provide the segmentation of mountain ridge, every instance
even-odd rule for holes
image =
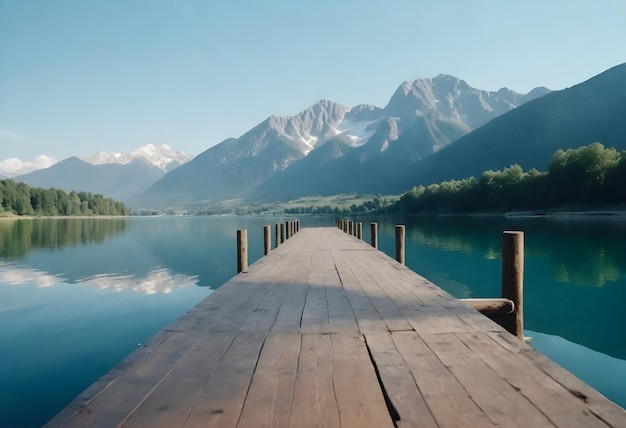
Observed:
[[[408,159],[414,162],[431,155],[473,129],[468,123],[479,123],[512,108],[525,97],[539,96],[544,91],[539,88],[525,95],[503,88],[496,92],[482,91],[471,87],[459,79],[444,74],[432,79],[419,79],[401,84],[384,108],[361,104],[350,108],[326,99],[321,100],[293,116],[271,116],[238,138],[230,138],[208,149],[189,162],[163,177],[134,202],[136,207],[144,207],[211,204],[226,199],[250,199],[297,196],[303,192],[316,192],[316,181],[328,181],[328,177],[320,177],[320,168],[325,169],[334,163],[337,167],[334,172],[331,167],[326,173],[333,177],[348,166],[354,168],[364,162],[374,163],[381,156],[391,159],[406,157],[401,148],[409,149]],[[348,183],[357,184],[366,177],[344,181],[345,188],[349,189]],[[435,92],[446,99],[446,108],[434,96]],[[333,144],[329,149],[313,154],[329,143]],[[417,144],[410,143],[416,138],[420,140]],[[394,165],[390,159],[385,164]]]

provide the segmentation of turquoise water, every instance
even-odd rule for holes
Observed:
[[[104,373],[154,334],[236,274],[235,234],[237,228],[248,228],[250,262],[263,255],[262,225],[284,222],[286,218],[240,217],[166,217],[118,219],[0,220],[0,352],[0,427],[40,426]],[[526,231],[525,324],[534,346],[620,404],[626,407],[626,336],[620,331],[626,323],[626,312],[622,308],[626,298],[626,222],[592,221],[507,220],[499,218],[393,218],[379,219],[380,249],[393,255],[395,223],[407,224],[407,265],[458,297],[492,297],[500,294],[500,236],[503,229]],[[301,217],[303,227],[333,225],[333,217]],[[364,219],[364,239],[369,240],[369,219]],[[611,377],[597,367],[610,368]]]

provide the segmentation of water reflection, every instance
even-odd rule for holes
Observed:
[[[99,289],[105,289],[110,288],[116,291],[130,291],[148,294],[162,293],[167,294],[177,289],[197,284],[197,276],[190,276],[182,274],[172,274],[166,269],[161,268],[153,270],[143,277],[135,277],[131,275],[121,275],[99,274],[86,278],[78,283],[82,285],[93,286]]]
[[[448,252],[458,252],[470,255],[476,255],[489,260],[499,260],[501,253],[501,234],[503,230],[523,230],[525,234],[525,254],[527,258],[550,258],[553,281],[579,286],[600,287],[619,281],[622,272],[626,272],[626,254],[623,250],[623,243],[626,238],[626,221],[577,221],[553,219],[506,219],[499,217],[486,218],[464,217],[404,217],[394,218],[395,222],[406,224],[406,241],[419,243]],[[386,221],[379,225],[382,234],[394,235],[394,222]]]
[[[54,286],[58,281],[58,277],[33,269],[18,268],[9,264],[0,264],[0,284],[2,283],[12,285],[19,285],[31,282],[35,284],[39,288],[44,288]]]
[[[9,259],[21,258],[27,255],[31,250],[45,248],[59,248],[63,247],[99,243],[107,239],[124,232],[128,224],[128,218],[113,218],[101,219],[97,218],[83,219],[71,219],[0,219],[0,258]]]

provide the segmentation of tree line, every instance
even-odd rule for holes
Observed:
[[[329,205],[319,206],[306,206],[290,207],[284,208],[283,213],[286,214],[311,214],[315,215],[322,214],[347,215],[356,214],[363,214],[377,212],[391,206],[392,200],[384,197],[380,198],[376,197],[370,200],[358,205],[354,203],[347,207],[333,206]]]
[[[525,173],[518,164],[500,171],[485,171],[480,178],[471,177],[466,179],[445,181],[441,183],[414,187],[384,212],[399,212],[411,214],[461,213],[484,212],[501,212],[548,209],[568,206],[576,208],[599,206],[605,204],[617,204],[626,202],[626,151],[618,152],[613,148],[605,148],[600,142],[574,149],[559,150],[553,154],[546,173],[533,169]]]
[[[87,192],[66,191],[52,188],[48,189],[30,187],[26,183],[18,182],[8,179],[1,179],[0,184],[0,215],[11,214],[21,216],[93,216],[97,215],[128,216],[130,212],[123,203],[104,197],[100,194],[94,194]]]

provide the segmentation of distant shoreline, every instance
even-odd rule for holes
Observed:
[[[5,220],[35,219],[110,219],[129,218],[132,216],[105,216],[101,215],[95,216],[22,216],[14,215],[4,216],[0,215],[0,221]]]
[[[611,219],[626,219],[626,210],[600,210],[598,211],[572,211],[550,212],[537,211],[515,212],[506,213],[504,214],[506,218],[552,218],[577,219],[604,219],[602,218]]]

